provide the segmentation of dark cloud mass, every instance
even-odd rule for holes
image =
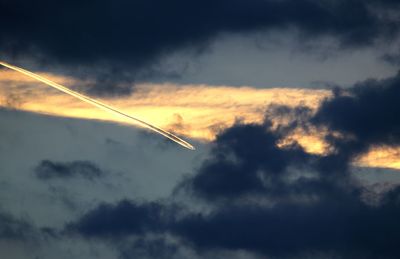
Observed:
[[[221,208],[214,214],[207,216],[192,216],[180,221],[175,231],[203,249],[223,248],[228,249],[244,249],[269,255],[284,256],[292,256],[319,251],[332,251],[341,256],[351,258],[395,258],[400,255],[395,242],[399,237],[399,225],[397,221],[399,214],[398,189],[389,195],[395,199],[386,201],[377,207],[367,206],[356,198],[350,195],[342,195],[344,199],[336,199],[333,194],[331,199],[325,199],[310,205],[292,204],[280,204],[270,208],[255,207],[249,206]]]
[[[78,232],[88,237],[117,237],[129,234],[143,234],[152,231],[159,231],[163,226],[163,207],[157,203],[152,203],[136,204],[125,200],[120,202],[114,206],[106,204],[103,204],[87,214],[77,223],[73,223],[68,226],[68,230]]]
[[[78,161],[62,163],[60,162],[54,162],[47,160],[43,160],[35,169],[35,173],[38,178],[42,180],[48,180],[60,178],[63,179],[73,178],[79,176],[91,180],[98,178],[104,175],[104,172],[91,162],[87,161]]]
[[[349,159],[353,156],[365,152],[372,146],[388,145],[391,146],[398,146],[400,142],[400,122],[399,118],[400,106],[399,100],[400,96],[400,73],[395,76],[384,80],[368,80],[357,84],[352,88],[347,91],[342,91],[338,88],[334,93],[334,98],[326,100],[312,120],[317,125],[327,126],[330,130],[340,132],[345,137],[336,137],[332,135],[328,136],[327,140],[337,149],[338,154],[345,158]]]
[[[395,1],[359,0],[320,1],[308,0],[258,0],[250,2],[243,0],[228,1],[224,0],[186,1],[182,0],[164,1],[160,0],[148,1],[139,0],[131,1],[51,1],[43,0],[32,2],[19,0],[15,1],[2,0],[0,4],[0,50],[3,57],[29,57],[44,65],[66,65],[77,73],[77,66],[87,73],[94,72],[101,82],[106,78],[115,76],[123,81],[130,80],[126,71],[138,73],[143,70],[152,71],[151,65],[156,63],[160,57],[183,48],[193,48],[199,51],[221,33],[235,33],[239,34],[257,31],[282,30],[295,27],[308,39],[326,35],[335,37],[345,46],[363,46],[373,44],[375,40],[392,38],[398,33],[398,23],[389,15],[384,15],[398,6]],[[107,82],[99,86],[99,91],[112,91]],[[119,91],[125,91],[128,86],[123,86]]]
[[[267,121],[264,125],[238,125],[227,130],[216,139],[211,158],[204,162],[195,177],[188,182],[191,189],[201,196],[207,199],[214,200],[220,198],[230,198],[246,196],[247,194],[268,193],[272,195],[281,195],[280,190],[280,186],[285,183],[281,181],[281,175],[285,175],[287,167],[292,166],[302,167],[312,160],[312,156],[306,153],[300,146],[294,145],[286,149],[282,149],[277,147],[279,136],[270,130],[270,125]]]
[[[309,202],[279,202],[273,206],[251,205],[220,205],[211,213],[187,214],[182,217],[164,217],[158,213],[149,213],[148,206],[155,206],[124,201],[115,206],[107,205],[91,211],[76,223],[73,229],[84,236],[94,238],[118,238],[122,236],[141,235],[163,231],[174,234],[195,247],[196,251],[209,251],[221,249],[228,249],[235,250],[242,249],[266,255],[283,256],[298,256],[311,252],[332,252],[346,258],[396,258],[400,255],[395,241],[399,239],[400,227],[397,220],[400,215],[399,198],[400,190],[397,188],[385,194],[378,206],[369,205],[361,200],[359,187],[353,186],[349,189],[339,187],[332,182],[328,182],[314,193],[318,200]],[[298,194],[309,192],[310,185],[304,184]],[[131,208],[124,212],[121,207]],[[321,185],[325,180],[315,181]],[[181,211],[175,211],[177,216]],[[157,208],[165,205],[158,204]]]

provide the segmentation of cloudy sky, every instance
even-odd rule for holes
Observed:
[[[117,108],[128,114],[179,135],[196,147],[195,151],[186,149],[165,138],[56,90],[36,80],[6,68],[0,70],[0,258],[25,259],[75,258],[79,259],[182,258],[232,258],[236,259],[287,258],[400,258],[400,212],[400,2],[392,0],[215,0],[49,1],[0,0],[0,60],[23,68]]]

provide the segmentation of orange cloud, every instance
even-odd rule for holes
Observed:
[[[247,123],[258,123],[263,121],[265,114],[266,107],[273,104],[294,107],[302,105],[308,107],[313,110],[317,109],[322,100],[330,96],[330,92],[325,90],[272,88],[268,89],[260,89],[249,87],[212,86],[204,85],[189,85],[179,86],[171,84],[141,84],[136,86],[133,95],[117,98],[109,98],[100,100],[134,116],[165,129],[187,137],[208,141],[213,140],[219,131],[234,124],[238,120]],[[123,123],[123,120],[48,87],[29,78],[12,71],[0,70],[0,105],[28,111],[60,116],[88,119],[95,119]],[[362,156],[354,162],[356,166],[384,167],[400,169],[399,150],[379,147]],[[308,133],[299,130],[281,142],[281,146],[296,141],[311,153],[323,154],[329,152],[329,147],[323,140],[324,132],[311,129]],[[71,78],[48,74],[40,74],[54,81],[70,87],[80,82],[75,79]]]

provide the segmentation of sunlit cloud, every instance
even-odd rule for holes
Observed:
[[[249,87],[242,87],[195,85],[154,84],[140,84],[135,86],[135,90],[131,95],[115,98],[100,98],[101,101],[118,108],[128,114],[182,136],[191,138],[206,142],[212,141],[220,131],[239,121],[246,123],[259,123],[264,120],[267,107],[273,105],[285,105],[291,107],[305,106],[313,111],[317,109],[322,100],[330,96],[330,91],[326,90],[309,89],[277,88],[260,89]],[[5,107],[57,116],[87,119],[93,119],[125,124],[124,120],[107,113],[48,87],[29,78],[12,71],[0,70],[0,105]],[[284,146],[295,141],[305,148],[307,152],[318,154],[330,153],[329,146],[324,140],[325,132],[315,129],[310,129],[306,132],[298,129],[286,139],[282,140],[279,145]],[[399,149],[383,147],[377,147],[357,159],[354,164],[358,166],[383,167],[400,169]],[[71,87],[83,84],[78,79],[50,74],[39,74],[59,83]],[[268,119],[272,120],[277,119],[273,117]]]

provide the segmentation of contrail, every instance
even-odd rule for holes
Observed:
[[[188,149],[195,150],[194,146],[193,146],[187,142],[171,133],[150,124],[146,122],[126,114],[113,107],[112,107],[92,98],[79,93],[72,90],[68,88],[36,74],[32,72],[26,70],[6,63],[0,61],[0,65],[21,73],[44,83],[50,86],[63,92],[79,99],[85,102],[93,105],[108,112],[112,113],[121,117],[128,118],[132,122],[143,127],[151,130],[158,133]]]

